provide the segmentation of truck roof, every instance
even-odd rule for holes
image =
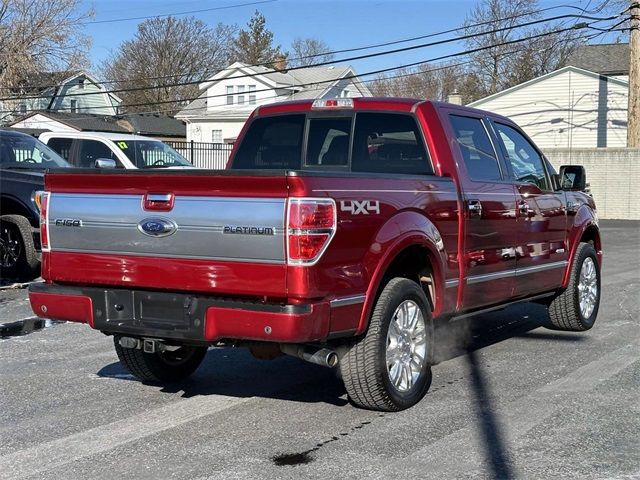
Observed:
[[[431,104],[435,109],[445,107],[462,111],[473,112],[509,121],[506,117],[501,116],[494,113],[461,105],[452,104],[444,102],[406,97],[354,97],[347,100],[353,100],[353,110],[372,110],[413,111],[419,104]],[[264,105],[257,108],[255,113],[261,115],[265,115],[290,112],[301,112],[310,110],[315,100],[299,100],[297,101],[290,101],[280,102]],[[337,98],[325,100],[345,100]]]
[[[40,135],[40,138],[62,137],[65,138],[96,139],[123,141],[144,140],[149,140],[160,141],[155,138],[146,136],[122,133],[102,132],[97,132],[85,131],[81,132],[77,131],[78,132],[46,132]]]

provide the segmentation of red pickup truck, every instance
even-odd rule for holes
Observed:
[[[486,112],[449,104],[410,99],[364,98],[279,103],[259,107],[246,123],[225,171],[68,171],[47,174],[41,214],[44,283],[30,286],[30,301],[35,314],[54,319],[82,322],[113,337],[117,354],[131,373],[146,382],[173,382],[187,377],[199,366],[209,346],[246,346],[259,356],[284,353],[329,367],[339,367],[351,401],[362,407],[389,411],[407,408],[419,401],[430,387],[434,342],[433,318],[451,318],[531,300],[548,304],[551,325],[559,329],[580,331],[592,328],[599,307],[602,248],[594,202],[586,193],[584,168],[567,165],[557,174],[542,153],[512,120]]]

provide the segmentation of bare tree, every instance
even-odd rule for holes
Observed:
[[[297,37],[292,42],[289,62],[291,66],[309,66],[318,63],[328,62],[332,61],[335,57],[334,53],[330,53],[330,48],[324,41],[314,38],[303,38]]]
[[[522,82],[557,69],[580,43],[579,34],[573,31],[554,33],[559,25],[547,25],[542,28],[518,26],[523,23],[540,18],[538,0],[482,0],[466,17],[464,28],[465,34],[483,34],[464,41],[469,50],[484,48],[470,55],[470,64],[468,71],[477,81],[474,92],[471,88],[468,93],[473,99],[492,94]],[[514,44],[507,43],[513,40],[537,35],[545,35]]]
[[[128,111],[140,111],[159,110],[174,114],[188,101],[197,96],[199,90],[196,82],[205,78],[225,67],[229,54],[228,47],[236,32],[236,27],[219,24],[213,29],[194,17],[177,18],[173,17],[157,17],[140,23],[134,38],[123,42],[118,49],[101,67],[104,77],[113,82],[112,86],[116,89],[124,89],[135,88],[135,90],[117,93],[123,100],[123,106]]]
[[[82,25],[93,16],[93,10],[84,8],[82,0],[0,0],[0,86],[3,97],[34,93],[49,85],[39,85],[43,72],[62,72],[85,67],[88,63],[88,51],[91,44],[90,38],[82,33]],[[2,116],[5,120],[17,107],[19,100],[2,102]],[[47,76],[49,84],[57,77]]]
[[[464,76],[464,72],[458,64],[448,63],[450,64],[424,64],[414,69],[401,69],[390,75],[380,75],[370,83],[369,88],[375,96],[400,96],[434,100],[446,100],[449,94],[458,89],[461,81]]]

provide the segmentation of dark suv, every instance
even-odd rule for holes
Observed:
[[[30,280],[39,276],[40,264],[40,245],[38,200],[36,192],[44,188],[44,173],[47,169],[71,167],[56,153],[38,140],[28,135],[15,131],[0,129],[0,279]]]

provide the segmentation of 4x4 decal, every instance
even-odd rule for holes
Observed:
[[[350,200],[341,200],[340,203],[340,210],[344,212],[348,212],[353,215],[357,215],[362,214],[367,215],[370,213],[380,214],[379,201],[375,200],[366,200],[362,201]]]

